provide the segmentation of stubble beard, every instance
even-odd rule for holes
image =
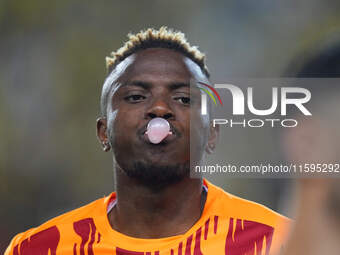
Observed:
[[[158,192],[164,189],[170,185],[177,183],[187,177],[190,177],[190,162],[173,164],[164,165],[160,165],[139,161],[135,161],[121,167],[122,171],[129,177],[133,179],[142,185],[148,188],[154,192]]]

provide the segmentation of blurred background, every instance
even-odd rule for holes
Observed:
[[[248,77],[269,78],[281,76],[296,55],[312,47],[314,42],[340,27],[340,2],[332,0],[270,1],[237,0],[229,1],[170,1],[160,0],[138,1],[88,1],[70,0],[50,1],[34,0],[30,1],[0,0],[0,203],[0,253],[3,253],[11,238],[17,233],[40,224],[48,219],[104,196],[113,191],[112,155],[103,153],[96,138],[95,121],[99,114],[99,100],[101,87],[106,75],[104,57],[121,46],[128,32],[135,32],[148,27],[159,28],[162,24],[183,31],[191,44],[199,46],[207,55],[207,63],[212,75],[211,83],[222,83],[231,77]],[[264,204],[273,209],[285,214],[289,214],[285,205],[290,198],[290,189],[285,185],[290,181],[283,179],[232,179],[219,177],[210,179],[229,192]],[[260,146],[264,135],[242,137],[241,142],[231,141],[226,153],[230,159],[247,158],[257,159],[257,155],[279,157],[279,150],[274,143],[269,147]]]

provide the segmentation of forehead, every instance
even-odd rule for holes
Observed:
[[[151,48],[149,49],[141,50],[129,57],[130,61],[130,63],[121,78],[124,80],[137,79],[146,79],[151,81],[154,79],[172,80],[175,79],[188,81],[191,78],[198,78],[203,75],[198,65],[190,59],[181,53],[171,49],[157,48]]]

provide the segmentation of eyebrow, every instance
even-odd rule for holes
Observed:
[[[155,86],[150,82],[141,81],[137,80],[132,80],[134,81],[130,81],[123,84],[122,86],[135,86],[140,87],[147,90],[148,89],[149,89],[153,86]],[[180,88],[185,87],[189,88],[190,86],[190,84],[185,82],[173,82],[168,85],[168,89],[172,91]]]
[[[189,83],[181,82],[174,82],[176,83],[172,83],[169,85],[169,89],[172,90],[174,90],[184,87],[190,88],[190,84]]]
[[[123,84],[122,87],[129,86],[135,86],[140,87],[147,90],[148,89],[152,87],[152,84],[151,83],[137,80],[132,80],[134,81],[129,81]]]

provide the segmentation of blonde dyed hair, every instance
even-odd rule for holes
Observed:
[[[109,57],[106,57],[106,67],[109,74],[115,67],[115,66],[129,56],[140,50],[151,48],[166,48],[174,50],[179,52],[186,56],[199,65],[203,73],[209,78],[210,74],[205,62],[205,54],[200,51],[197,46],[191,46],[182,32],[178,31],[163,26],[157,30],[150,28],[143,30],[136,34],[128,33],[128,41],[120,48],[116,51],[111,53]]]

